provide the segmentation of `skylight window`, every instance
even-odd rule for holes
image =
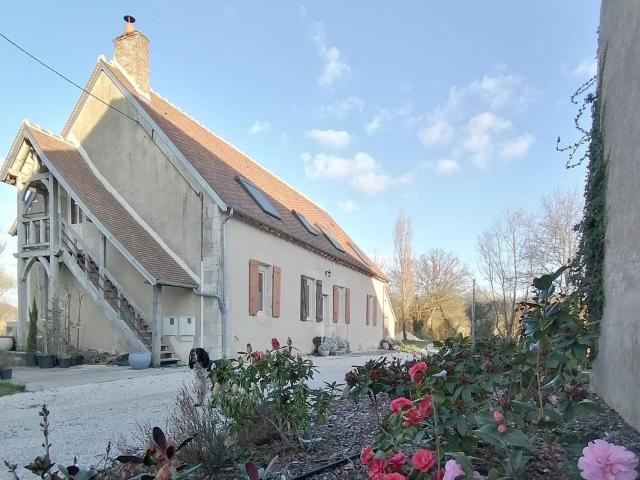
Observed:
[[[351,247],[356,253],[360,260],[367,265],[370,265],[371,263],[367,256],[366,256],[362,250],[360,250],[358,246],[353,243],[348,243]]]
[[[327,239],[335,248],[337,250],[342,253],[345,253],[345,250],[335,237],[332,236],[326,229],[326,228],[321,227],[323,233]]]
[[[318,234],[317,230],[313,227],[303,214],[295,210],[291,211],[296,217],[309,233],[315,236],[319,235]]]
[[[282,219],[278,211],[265,194],[255,185],[244,178],[238,176],[236,179],[245,189],[253,199],[261,208],[264,212],[280,220]]]

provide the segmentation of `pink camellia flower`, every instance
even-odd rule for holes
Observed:
[[[503,414],[502,413],[498,411],[494,411],[493,414],[494,421],[499,425],[503,424],[505,422],[505,418]]]
[[[360,457],[362,465],[369,465],[369,463],[373,460],[375,456],[375,452],[371,446],[366,446],[362,448]]]
[[[497,429],[499,433],[503,434],[506,433],[507,429],[506,425],[504,423],[499,425],[498,425]]]
[[[432,412],[432,395],[429,394],[419,401],[417,406],[418,410],[421,414],[425,418],[430,416]]]
[[[413,383],[418,384],[422,381],[425,372],[427,368],[427,364],[424,362],[418,362],[409,368],[408,372],[411,379]]]
[[[465,476],[466,474],[460,465],[455,461],[455,460],[451,459],[446,462],[445,467],[445,472],[442,480],[454,480],[461,476]]]
[[[386,466],[386,461],[383,459],[373,458],[368,465],[368,473],[371,479],[372,478],[382,477],[385,472]]]
[[[391,472],[393,473],[386,474],[383,478],[383,480],[406,480],[406,476],[405,476],[400,473],[396,472]]]
[[[280,344],[277,338],[276,339],[275,337],[271,339],[271,343],[272,349],[274,349],[275,350],[280,348]]]
[[[429,450],[425,449],[419,449],[412,455],[411,459],[414,470],[415,469],[425,473],[435,464],[435,458],[433,452]]]
[[[418,426],[423,421],[423,417],[419,410],[415,407],[412,407],[404,413],[403,418],[403,426],[406,427],[412,425]]]
[[[389,467],[393,470],[399,470],[403,468],[405,463],[406,457],[404,453],[400,452],[394,454],[388,459],[387,463]]]
[[[411,407],[413,406],[413,402],[407,398],[405,397],[399,397],[390,402],[390,406],[391,412],[396,413],[406,407]]]
[[[622,446],[609,443],[604,440],[599,439],[588,443],[582,452],[582,456],[578,459],[578,466],[581,472],[582,479],[591,480],[633,480],[637,478],[637,473],[635,469],[638,464],[638,459],[636,455]]]

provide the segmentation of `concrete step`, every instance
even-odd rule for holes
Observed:
[[[171,357],[167,358],[161,358],[160,362],[162,367],[179,364],[180,360],[181,359],[174,357]]]

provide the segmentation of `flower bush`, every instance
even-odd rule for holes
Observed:
[[[316,370],[311,361],[302,357],[290,344],[281,347],[277,339],[272,339],[272,350],[253,351],[250,345],[236,358],[223,360],[212,367],[210,377],[213,385],[212,394],[212,407],[220,409],[223,415],[229,419],[231,430],[235,432],[240,440],[249,439],[256,441],[268,440],[276,435],[289,444],[294,442],[308,431],[314,423],[322,423],[326,412],[332,401],[334,385],[329,385],[327,389],[312,388],[307,384],[313,377]]]

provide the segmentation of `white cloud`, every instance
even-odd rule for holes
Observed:
[[[530,87],[524,86],[522,78],[514,75],[484,75],[483,77],[475,80],[469,85],[469,91],[479,93],[484,100],[488,104],[490,109],[495,110],[504,108],[509,106],[516,107],[523,107],[528,105],[532,99],[531,97],[532,93]]]
[[[460,164],[456,160],[450,159],[439,159],[434,166],[434,171],[439,174],[443,175],[447,175],[455,172],[460,170],[461,168]]]
[[[350,96],[341,100],[337,100],[330,104],[320,108],[320,115],[324,117],[330,116],[338,119],[342,119],[355,112],[362,112],[364,108],[365,104],[360,98],[354,96]]]
[[[317,46],[319,54],[323,61],[323,69],[321,74],[318,79],[318,83],[321,87],[326,88],[331,86],[337,81],[350,72],[350,67],[342,57],[341,53],[336,46],[327,46],[326,41],[326,37],[323,24],[318,22],[317,27],[317,31],[313,38]]]
[[[374,133],[378,130],[379,130],[381,126],[381,122],[382,118],[380,114],[374,116],[370,121],[365,124],[365,129],[366,133],[370,135]]]
[[[514,138],[505,142],[502,146],[500,151],[500,155],[502,158],[509,159],[519,157],[526,155],[534,143],[535,140],[532,134],[526,134]]]
[[[373,157],[363,152],[358,152],[352,157],[341,157],[324,153],[313,154],[305,153],[301,155],[304,162],[306,176],[313,180],[347,180],[350,186],[360,193],[367,195],[375,195],[383,192],[393,185],[407,184],[410,180],[409,176],[404,175],[395,179],[383,171]]]
[[[488,162],[488,157],[492,154],[495,149],[496,134],[511,127],[511,122],[490,112],[483,112],[471,118],[467,125],[467,135],[464,141],[464,148],[472,154],[472,160],[478,167],[486,167]]]
[[[347,131],[328,129],[327,130],[313,129],[314,130],[305,131],[305,136],[313,140],[322,146],[334,149],[341,149],[347,147],[350,143],[351,139],[350,135]]]
[[[341,210],[345,213],[352,213],[360,210],[361,208],[359,204],[350,199],[347,199],[339,202]]]
[[[592,77],[597,74],[597,59],[586,59],[576,66],[574,70],[574,74],[579,76]]]
[[[254,122],[249,131],[250,134],[253,135],[265,132],[269,130],[271,126],[269,122],[265,122],[259,120]]]
[[[445,144],[452,138],[454,130],[448,121],[441,119],[437,119],[429,125],[423,128],[418,134],[420,139],[425,146],[428,147]]]

